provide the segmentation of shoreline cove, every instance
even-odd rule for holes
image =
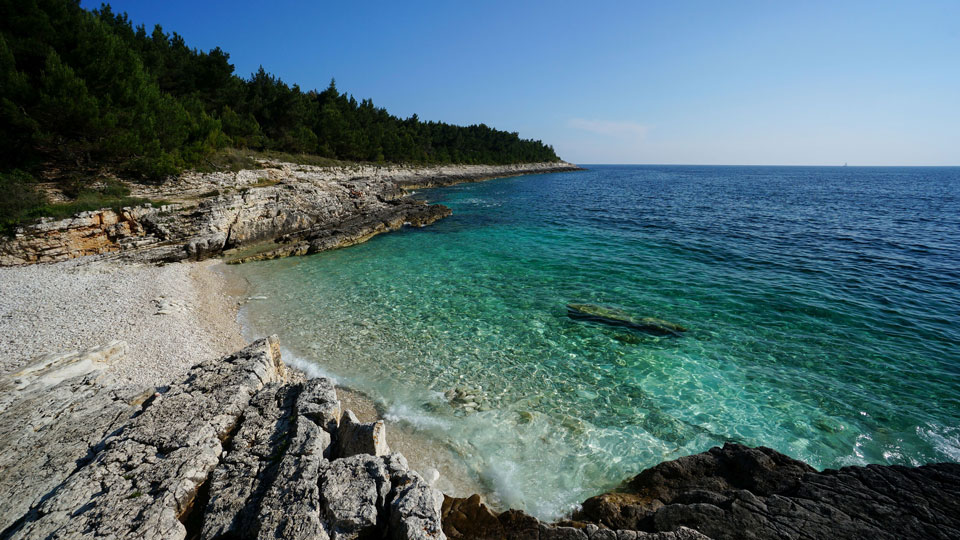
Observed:
[[[62,251],[69,260],[0,268],[0,414],[3,419],[4,490],[24,491],[24,497],[1,508],[0,537],[36,538],[52,534],[139,534],[179,538],[239,534],[238,524],[249,518],[281,537],[296,529],[339,538],[376,534],[402,538],[569,538],[578,540],[735,538],[746,522],[758,538],[811,537],[947,538],[960,533],[960,464],[944,463],[914,467],[868,465],[821,471],[768,448],[730,444],[649,467],[613,491],[596,495],[561,520],[549,524],[521,511],[490,507],[474,494],[486,489],[444,454],[447,448],[396,418],[375,398],[337,383],[319,367],[289,351],[274,337],[262,337],[243,317],[244,304],[257,301],[245,280],[224,264],[225,247],[246,249],[272,237],[280,239],[281,251],[256,249],[233,260],[315,252],[356,243],[393,227],[364,224],[333,243],[311,222],[309,236],[288,232],[288,220],[272,221],[267,232],[233,226],[218,239],[183,237],[176,243],[110,244],[106,214],[83,218],[83,235],[94,229],[101,254],[88,254],[67,245]],[[249,224],[263,218],[262,205],[246,193],[205,207],[209,215],[238,200],[252,209]],[[332,181],[327,191],[351,199],[351,178]],[[21,454],[73,438],[61,456],[54,445],[42,456]],[[135,233],[144,217],[130,215],[119,220]],[[350,494],[369,488],[383,491],[371,501]],[[404,189],[449,185],[410,182]],[[253,462],[259,472],[252,480],[243,473]],[[42,463],[43,478],[33,478],[35,463]],[[131,515],[129,526],[112,518]],[[317,172],[290,169],[293,176]],[[41,223],[43,235],[56,228]],[[373,512],[364,519],[358,509]]]
[[[435,486],[449,496],[466,497],[476,493],[489,497],[491,493],[470,477],[464,466],[454,459],[449,449],[442,442],[433,439],[392,415],[375,396],[371,396],[340,381],[336,375],[326,372],[322,365],[303,359],[285,347],[281,347],[284,362],[293,369],[299,370],[308,378],[328,378],[336,384],[339,398],[344,408],[352,410],[361,422],[383,421],[387,429],[391,447],[405,456],[411,468],[425,476],[433,470],[440,474]],[[238,306],[237,320],[241,333],[249,343],[255,341],[260,334],[243,318],[243,311],[247,303],[258,300],[248,295],[249,283],[228,266],[216,265],[216,269],[223,277],[228,285],[234,306]]]

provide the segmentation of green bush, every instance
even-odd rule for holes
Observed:
[[[25,172],[18,170],[14,170],[8,173],[0,173],[0,220],[0,233],[7,235],[13,234],[17,225],[32,211],[46,203],[46,199],[42,193],[36,189],[33,178]]]

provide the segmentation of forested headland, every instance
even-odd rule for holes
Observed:
[[[461,126],[394,116],[368,99],[360,101],[336,88],[333,80],[326,89],[305,91],[295,84],[288,84],[261,68],[247,78],[237,75],[227,53],[218,47],[206,52],[191,48],[176,32],[168,33],[160,27],[133,26],[126,14],[116,13],[106,4],[92,11],[82,9],[77,0],[0,0],[0,191],[0,229],[9,230],[16,222],[56,212],[33,183],[40,179],[62,183],[64,193],[96,206],[104,200],[123,201],[123,187],[95,179],[104,172],[139,181],[157,181],[188,168],[216,168],[224,155],[237,156],[231,149],[316,156],[331,160],[430,164],[463,163],[502,164],[559,160],[551,146],[483,125]]]

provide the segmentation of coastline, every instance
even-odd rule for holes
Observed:
[[[450,215],[450,209],[442,205],[426,203],[410,196],[409,191],[419,186],[452,185],[456,183],[522,175],[581,170],[578,166],[566,162],[528,163],[512,165],[386,166],[360,165],[345,167],[320,167],[261,159],[255,168],[235,172],[185,173],[158,185],[131,184],[131,196],[165,202],[157,207],[151,205],[90,211],[62,220],[42,219],[37,223],[18,228],[12,237],[0,239],[0,266],[14,266],[42,262],[58,262],[88,255],[109,255],[134,262],[158,263],[219,258],[235,262],[308,254],[362,243],[376,235],[409,226],[423,227]]]
[[[489,490],[474,479],[465,466],[457,461],[452,452],[443,443],[421,433],[396,418],[392,418],[378,402],[377,397],[338,382],[337,391],[343,410],[351,410],[361,422],[372,422],[382,420],[386,428],[387,440],[391,449],[404,455],[411,469],[426,477],[432,476],[434,470],[440,475],[433,485],[448,496],[467,497],[477,492],[489,497]],[[235,310],[237,327],[251,342],[262,336],[239,320],[239,312],[248,298],[249,285],[245,279],[231,272],[230,267],[225,265],[212,265],[197,269],[200,276],[204,272],[215,273],[222,279],[229,298],[228,306]],[[313,364],[306,366],[294,355],[285,352],[284,360],[288,368],[302,372],[309,377],[318,376],[310,368]],[[315,366],[322,370],[324,366]]]
[[[220,259],[174,263],[162,266],[122,263],[97,256],[57,263],[0,268],[0,358],[0,375],[8,374],[36,359],[104,346],[116,340],[127,342],[126,358],[107,369],[127,384],[163,386],[184,376],[196,363],[225,356],[248,345],[237,315],[248,290],[244,281],[232,275]],[[411,468],[426,475],[434,468],[439,472],[438,489],[451,496],[462,497],[485,490],[450,456],[446,448],[398,422],[385,419],[389,445],[407,458]],[[344,410],[351,409],[362,422],[372,422],[384,416],[373,397],[347,387],[337,387]]]
[[[377,398],[350,386],[337,383],[337,391],[343,410],[352,410],[359,420],[366,423],[382,420],[386,428],[387,440],[391,449],[404,455],[411,469],[429,478],[434,470],[440,475],[433,486],[450,497],[467,497],[476,493],[482,494],[489,500],[492,493],[472,476],[464,465],[458,461],[451,450],[443,443],[421,433],[404,422],[390,416],[378,402]],[[225,295],[210,295],[212,308],[219,305],[225,310],[232,310],[236,329],[238,333],[246,336],[245,342],[252,342],[267,335],[261,335],[239,321],[240,311],[248,299],[249,282],[232,272],[229,266],[222,264],[194,264],[191,276],[198,280],[217,280]],[[309,377],[314,375],[290,354],[284,354],[284,360],[288,368],[303,372]]]
[[[525,164],[513,166],[380,167],[334,170],[283,163],[264,163],[261,171],[182,175],[159,195],[176,201],[171,206],[86,212],[62,221],[43,221],[0,245],[0,375],[9,375],[28,364],[79,352],[84,353],[122,341],[123,361],[111,363],[104,371],[125,384],[163,389],[201,362],[224,357],[248,345],[238,314],[246,299],[247,284],[231,275],[225,263],[236,262],[220,256],[222,248],[206,250],[209,228],[192,223],[194,208],[204,209],[205,223],[230,223],[224,230],[227,237],[263,239],[286,231],[289,223],[267,222],[265,232],[241,234],[238,222],[257,230],[263,225],[263,208],[273,212],[273,191],[291,188],[298,194],[283,211],[329,215],[323,226],[310,229],[344,234],[320,250],[347,246],[407,224],[426,226],[433,218],[416,221],[421,208],[448,210],[439,205],[431,207],[409,198],[408,191],[420,185],[449,185],[504,177],[577,169],[572,164]],[[384,418],[393,448],[409,457],[411,468],[437,478],[434,486],[452,497],[466,497],[475,493],[493,494],[490,489],[480,484],[447,446],[397,419]],[[341,386],[345,409],[353,409],[362,422],[374,421],[386,414],[371,396]],[[397,201],[400,219],[383,220],[383,202]],[[184,229],[173,242],[156,238],[170,227]],[[243,206],[235,218],[219,212],[238,201]],[[382,203],[374,204],[353,199],[355,188]],[[222,193],[210,199],[201,194],[214,186]],[[190,252],[170,256],[185,248]]]
[[[855,467],[820,471],[769,449],[731,445],[669,461],[644,471],[617,490],[585,500],[582,510],[553,526],[514,509],[496,513],[474,496],[465,498],[446,497],[441,514],[444,531],[449,538],[500,538],[508,535],[533,538],[644,538],[647,531],[659,538],[707,538],[685,527],[692,527],[714,538],[736,538],[747,519],[758,537],[789,537],[793,531],[806,527],[820,537],[884,537],[884,532],[902,537],[934,537],[940,526],[954,530],[956,502],[948,498],[960,480],[960,468],[948,463],[918,467],[881,466]],[[51,264],[0,269],[0,370],[7,375],[37,357],[106,344],[115,339],[128,341],[129,353],[124,361],[106,368],[122,382],[156,385],[160,393],[200,361],[213,366],[246,343],[237,317],[246,289],[218,259],[156,266],[102,256]],[[374,421],[385,412],[368,396],[340,387],[343,409],[353,409],[362,422]],[[390,426],[388,440],[394,450],[413,456],[424,442]],[[140,504],[140,490],[121,497],[129,505]],[[159,407],[150,399],[130,402],[134,407]],[[96,462],[82,461],[83,474],[92,474]],[[842,518],[826,519],[822,516],[837,512]],[[892,489],[892,499],[876,496]],[[827,501],[807,509],[810,500]],[[890,516],[884,522],[874,522],[877,515]],[[280,508],[283,513],[297,511],[293,506]],[[411,470],[417,470],[416,458],[410,460]],[[929,486],[921,492],[914,490],[917,485]]]

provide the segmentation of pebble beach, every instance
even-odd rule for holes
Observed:
[[[125,340],[128,345],[127,359],[111,367],[131,383],[142,385],[164,385],[180,377],[194,364],[238,350],[246,344],[236,318],[237,300],[227,295],[227,282],[216,260],[193,263],[177,263],[160,266],[124,263],[104,258],[87,257],[59,263],[0,268],[0,371],[8,373],[42,356],[101,346],[114,340]]]

